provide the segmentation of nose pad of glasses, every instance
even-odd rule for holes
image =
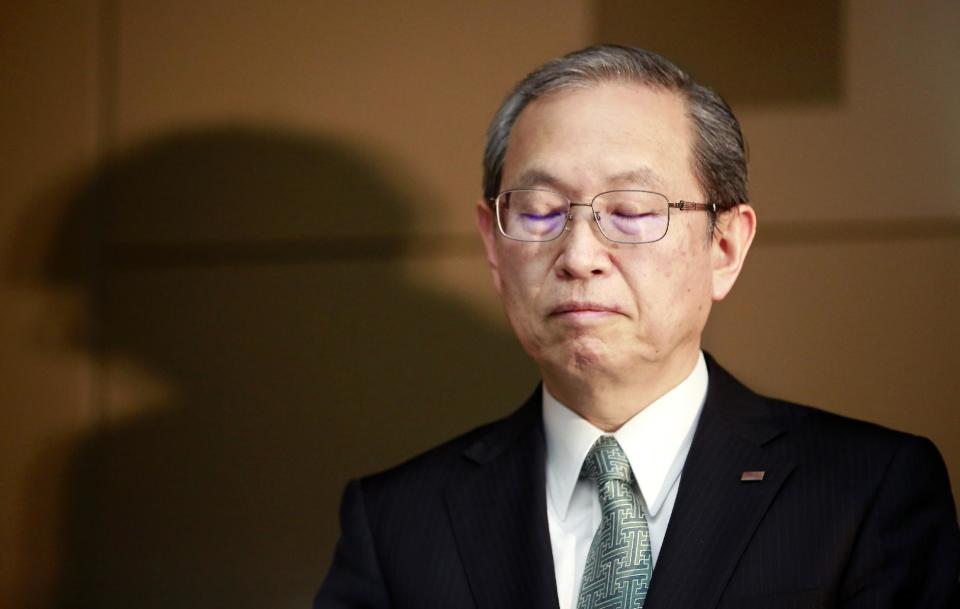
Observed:
[[[566,231],[571,230],[572,226],[572,222],[574,218],[574,214],[572,206],[567,215],[567,222],[565,223],[564,230]],[[599,226],[601,219],[599,212],[591,210],[593,217]]]

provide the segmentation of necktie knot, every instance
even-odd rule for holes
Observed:
[[[611,436],[601,436],[592,447],[584,461],[580,476],[586,477],[594,481],[598,486],[610,481],[618,481],[633,484],[633,474],[628,459],[616,439]]]

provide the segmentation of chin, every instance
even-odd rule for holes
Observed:
[[[593,336],[582,336],[555,346],[551,351],[549,358],[554,366],[574,375],[596,372],[615,368],[619,359],[617,350],[605,341]]]

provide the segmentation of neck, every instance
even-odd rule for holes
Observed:
[[[596,427],[606,432],[614,432],[634,416],[675,387],[688,377],[696,365],[699,354],[699,349],[692,356],[668,366],[658,366],[641,371],[633,369],[632,374],[615,377],[597,373],[572,375],[541,369],[545,386],[556,399]]]

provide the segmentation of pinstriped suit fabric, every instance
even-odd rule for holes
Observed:
[[[652,559],[647,522],[633,487],[634,478],[628,459],[614,437],[604,436],[597,440],[584,462],[581,475],[589,478],[596,484],[599,494],[602,513],[601,524],[592,542],[587,559],[577,606],[578,609],[642,609],[652,574]]]

